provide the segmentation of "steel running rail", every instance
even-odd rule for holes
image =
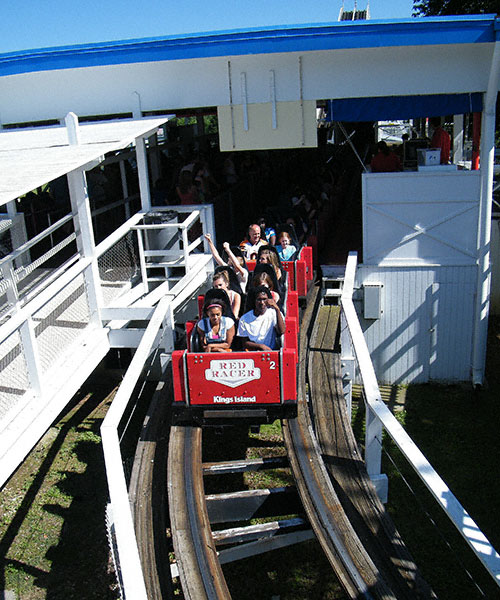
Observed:
[[[307,344],[319,299],[318,288],[314,286],[308,296],[308,305],[301,322],[300,355],[298,370],[298,419],[284,422],[283,433],[288,455],[301,500],[312,527],[321,546],[348,596],[353,599],[395,598],[391,591],[379,577],[376,566],[366,552],[361,541],[349,522],[334,488],[324,463],[321,449],[316,439],[306,396]]]
[[[366,427],[365,460],[368,472],[372,477],[380,474],[380,461],[382,430],[384,428],[460,533],[495,581],[500,587],[500,556],[467,512],[459,502],[382,400],[368,348],[352,300],[357,262],[357,253],[351,252],[347,260],[343,292],[341,299],[342,312],[345,322],[342,333],[344,346],[348,334],[351,339],[355,357],[358,366],[366,400]]]
[[[187,427],[175,426],[171,428],[168,456],[168,494],[174,547],[184,598],[192,600],[230,600],[230,594],[220,564],[212,534],[208,515],[204,491],[202,468],[202,430],[198,427]]]

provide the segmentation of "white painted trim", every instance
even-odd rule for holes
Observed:
[[[473,345],[472,379],[474,386],[483,384],[485,363],[491,279],[490,258],[492,196],[493,190],[495,139],[495,118],[496,102],[500,81],[500,42],[495,42],[494,51],[490,71],[487,91],[484,97],[484,105],[482,119],[480,156],[481,174],[481,193],[478,234],[478,251],[479,259]]]
[[[277,118],[277,108],[276,91],[275,70],[269,70],[270,78],[270,99],[272,107],[272,129],[278,129]]]
[[[453,126],[453,163],[457,164],[464,160],[464,115],[454,115]]]
[[[246,75],[245,71],[240,73],[241,93],[243,108],[243,122],[244,130],[247,131],[249,130],[248,102],[248,97]]]
[[[137,167],[142,210],[148,212],[151,208],[150,190],[146,149],[144,138],[136,138],[136,151]]]

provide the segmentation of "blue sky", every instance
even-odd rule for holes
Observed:
[[[143,3],[138,0],[81,0],[18,0],[14,2],[3,2],[0,24],[0,53],[29,49],[94,42],[159,36],[173,34],[286,24],[299,24],[337,21],[342,0],[236,0],[230,2],[226,0],[147,0]],[[370,0],[371,19],[402,19],[411,17],[413,2],[409,0]],[[345,0],[345,9],[352,10],[355,0]],[[358,0],[358,9],[366,8],[366,0]]]

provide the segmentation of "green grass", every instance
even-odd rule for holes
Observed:
[[[394,403],[395,415],[434,468],[496,549],[500,549],[500,528],[497,523],[500,510],[500,439],[498,432],[500,421],[500,337],[500,320],[491,318],[488,348],[486,385],[476,392],[470,384],[442,385],[436,384],[414,385],[392,388],[388,404],[395,397],[404,398],[401,402]],[[387,508],[423,574],[441,600],[473,600],[478,598],[500,599],[500,591],[484,568],[389,437],[384,433],[384,449],[382,470],[389,477],[389,500]],[[354,402],[353,427],[361,447],[364,433],[364,410]]]
[[[89,382],[90,389],[82,389],[63,418],[49,430],[0,493],[0,553],[2,557],[0,573],[0,589],[12,591],[17,599],[30,600],[48,598],[52,600],[111,599],[117,598],[115,578],[109,567],[107,542],[104,514],[107,497],[107,487],[100,443],[99,428],[116,386],[116,380],[108,379]]]
[[[319,545],[316,541],[308,541],[274,552],[270,552],[223,566],[224,574],[232,597],[241,600],[270,600],[274,597],[284,600],[310,599],[319,600],[340,600],[346,597]],[[279,420],[269,425],[261,425],[259,433],[248,433],[247,429],[227,431],[218,445],[212,443],[211,434],[204,435],[204,450],[210,454],[209,458],[204,456],[204,460],[217,460],[212,451],[217,448],[216,455],[222,447],[224,451],[220,458],[228,458],[228,452],[235,458],[240,458],[244,455],[248,458],[273,457],[286,455],[282,439],[281,424]],[[293,478],[289,467],[263,471],[251,472],[226,479],[226,485],[232,485],[231,489],[260,489],[294,485]],[[280,515],[279,517],[252,519],[251,523],[259,523],[282,518],[289,518],[297,515]],[[220,492],[220,478],[215,486]],[[205,480],[205,485],[210,482],[210,478]]]
[[[500,484],[498,460],[500,446],[497,430],[500,419],[499,391],[495,385],[476,394],[469,385],[420,385],[408,387],[404,412],[401,416],[407,431],[432,465],[493,545],[500,548],[500,534],[497,515],[500,509]],[[470,600],[483,597],[466,573],[466,569],[488,598],[500,598],[500,592],[461,537],[391,441],[386,438],[384,444],[396,466],[384,456],[383,471],[389,475],[389,502],[387,508],[426,578],[441,599]],[[409,491],[404,479],[409,483],[414,493]]]
[[[97,373],[81,391],[59,422],[51,428],[0,493],[0,520],[1,590],[11,590],[21,600],[114,599],[118,597],[114,575],[110,568],[104,517],[107,492],[99,429],[117,383],[115,379]],[[425,385],[392,388],[387,400],[397,417],[449,487],[496,548],[500,549],[500,528],[497,523],[500,512],[500,437],[498,433],[500,415],[500,321],[491,319],[486,386],[476,393],[469,385]],[[464,572],[467,568],[489,599],[500,599],[500,592],[389,438],[384,436],[384,449],[390,453],[396,467],[383,455],[383,470],[389,476],[389,511],[424,575],[442,600],[472,600],[483,598]],[[241,600],[262,598],[339,600],[345,597],[317,543],[311,541],[223,567],[230,588]],[[284,455],[279,422],[261,426],[258,434],[249,433],[247,427],[235,428],[229,438],[211,431],[204,432],[204,460]],[[241,474],[227,477],[224,484],[227,490],[291,485],[292,477],[289,469],[275,469],[268,472]],[[362,439],[364,422],[362,409],[354,413],[353,425],[357,436]],[[206,492],[220,491],[219,484],[205,478]],[[426,514],[430,514],[439,529],[438,533]],[[404,478],[409,482],[416,495],[408,490]],[[453,549],[440,539],[443,534]]]

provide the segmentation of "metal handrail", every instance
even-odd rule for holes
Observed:
[[[382,435],[382,427],[385,429],[441,507],[490,574],[496,583],[500,586],[500,556],[473,520],[385,404],[382,399],[366,341],[352,300],[357,262],[357,253],[351,252],[347,260],[343,292],[341,298],[341,305],[351,340],[365,395],[367,415],[365,462],[370,475],[380,474],[380,458]]]

